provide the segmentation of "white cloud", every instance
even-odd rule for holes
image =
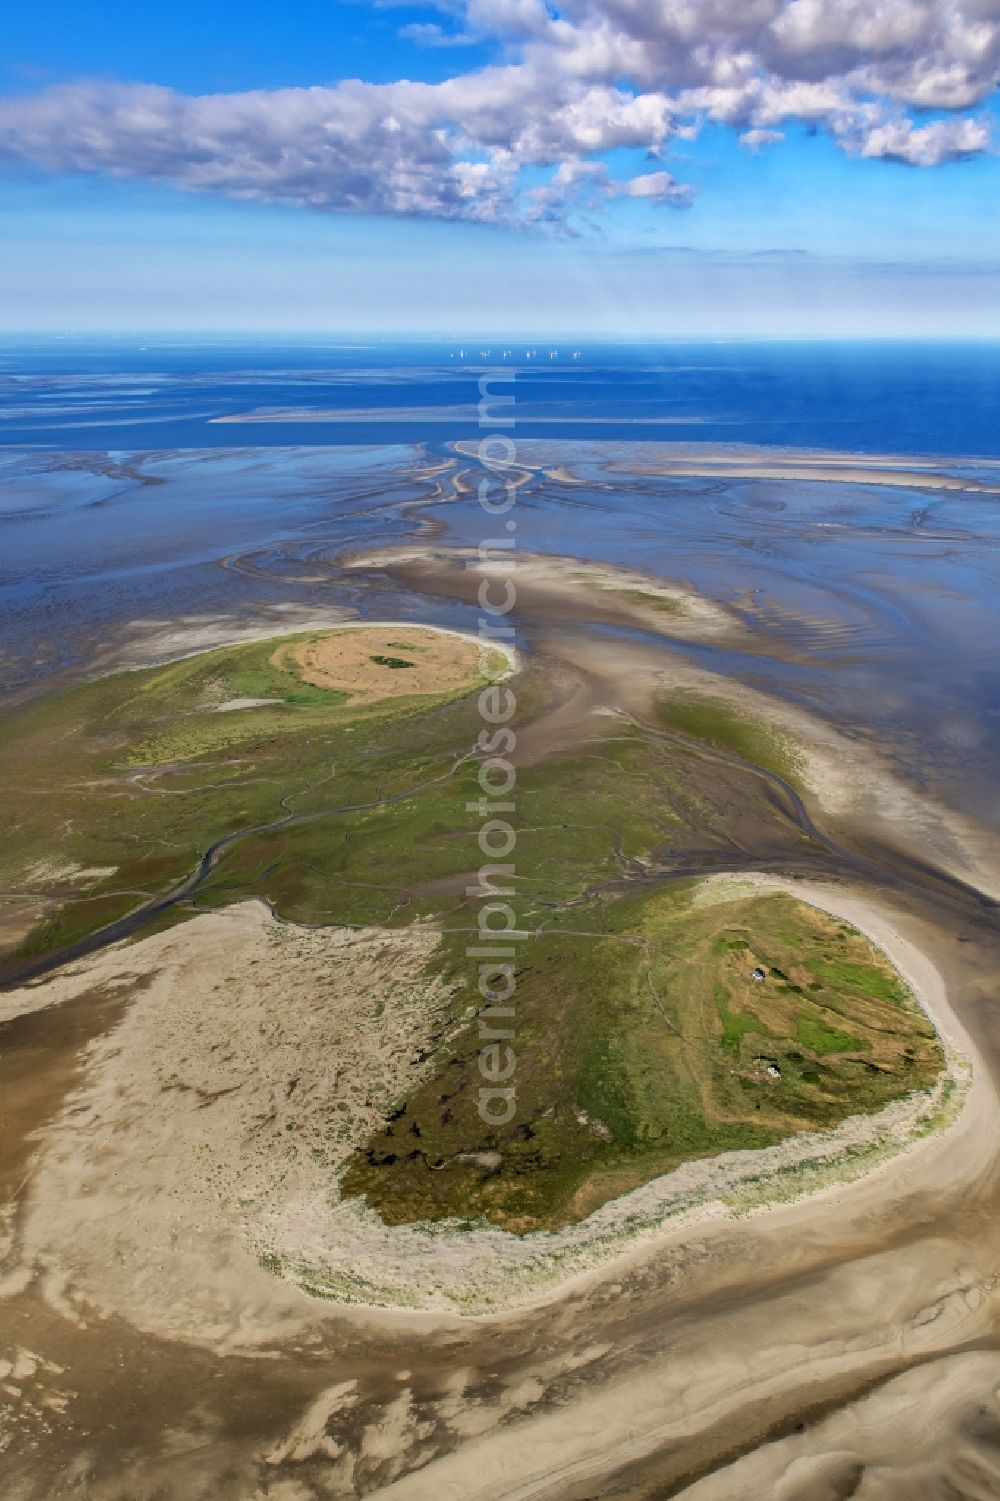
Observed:
[[[784,132],[777,130],[760,126],[755,126],[743,131],[739,137],[740,143],[750,150],[755,152],[768,145],[781,141],[784,137]]]
[[[966,118],[936,121],[917,127],[908,121],[894,121],[874,126],[860,137],[857,153],[865,157],[886,157],[917,166],[935,166],[943,162],[977,154],[985,150],[989,142],[989,130],[981,120]]]
[[[419,46],[433,48],[446,48],[466,46],[474,43],[475,38],[466,32],[446,32],[439,24],[432,22],[413,22],[399,28],[398,35],[402,38],[413,42]]]
[[[692,196],[691,190],[687,185],[681,184],[667,171],[657,171],[628,179],[621,185],[619,190],[624,196],[677,206],[685,206],[691,202]]]
[[[520,168],[626,147],[658,149],[670,133],[671,106],[663,95],[634,95],[608,86],[564,83],[558,92],[542,93],[538,78],[524,67],[489,68],[435,85],[405,82],[375,86],[351,80],[331,88],[289,89],[191,97],[161,87],[90,82],[54,87],[32,96],[0,99],[0,161],[25,162],[56,172],[90,171],[169,183],[181,189],[333,210],[491,221],[516,218],[516,179]]]
[[[603,166],[607,152],[636,147],[662,159],[674,139],[691,139],[706,118],[734,128],[753,151],[780,139],[787,123],[799,120],[828,132],[843,150],[860,158],[881,157],[927,167],[989,150],[990,130],[977,109],[995,90],[1000,69],[1000,0],[562,0],[557,13],[539,0],[441,0],[447,29],[427,22],[403,30],[418,43],[447,46],[472,37],[494,39],[509,61],[432,84],[405,81],[374,85],[351,79],[333,87],[284,89],[193,97],[152,85],[84,81],[0,99],[0,162],[60,172],[95,172],[169,183],[183,190],[303,205],[322,210],[510,222],[545,219],[622,196],[680,205],[691,196],[665,169],[621,181]],[[547,187],[522,190],[519,177],[526,167],[555,168]]]

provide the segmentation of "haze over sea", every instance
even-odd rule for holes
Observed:
[[[994,342],[614,344],[523,339],[423,342],[164,338],[3,339],[0,343],[0,443],[77,450],[186,448],[432,442],[475,436],[477,368],[506,366],[517,371],[517,431],[525,437],[620,440],[649,438],[706,443],[743,443],[918,455],[1000,457],[1000,345]],[[274,407],[337,413],[329,420],[229,423],[212,420]]]

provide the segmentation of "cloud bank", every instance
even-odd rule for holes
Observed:
[[[457,30],[439,34],[450,43],[490,40],[498,47],[499,62],[437,83],[344,81],[334,86],[191,96],[150,84],[80,81],[0,99],[0,166],[63,173],[93,173],[169,184],[182,190],[334,211],[500,223],[563,222],[610,199],[632,198],[681,207],[692,195],[663,165],[674,139],[690,140],[708,120],[732,128],[749,150],[765,150],[795,121],[829,134],[843,151],[858,158],[885,158],[924,168],[989,151],[992,138],[982,107],[995,91],[1000,73],[1000,0],[568,0],[555,11],[540,0],[466,0]],[[606,164],[623,148],[643,150],[651,170],[621,180]],[[441,11],[454,26],[454,0],[443,0]]]

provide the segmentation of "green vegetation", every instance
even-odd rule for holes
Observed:
[[[230,832],[331,809],[359,808],[255,833],[232,848],[197,894],[200,909],[250,896],[266,898],[282,915],[301,922],[406,923],[417,917],[438,916],[454,924],[476,922],[477,902],[464,894],[482,861],[467,803],[481,796],[475,760],[466,759],[482,726],[474,693],[407,696],[353,704],[340,693],[311,688],[301,702],[273,641],[208,653],[162,668],[119,674],[42,699],[9,718],[0,747],[0,809],[6,832],[0,875],[7,886],[50,891],[60,908],[30,935],[21,952],[42,953],[85,935],[181,880],[213,843]],[[725,813],[711,806],[669,747],[623,725],[608,744],[537,765],[518,788],[517,896],[522,902],[541,903],[526,920],[543,921],[553,908],[626,875],[631,863],[661,843],[726,846]],[[529,675],[517,684],[519,717],[537,713],[540,687]],[[283,701],[220,713],[205,705],[281,695]],[[56,868],[106,872],[81,882],[55,877]]]
[[[0,813],[5,829],[0,878],[8,888],[47,891],[58,906],[22,945],[22,954],[43,953],[84,936],[181,880],[210,846],[228,833],[327,807],[380,802],[449,772],[472,743],[479,728],[474,696],[463,690],[352,704],[345,693],[304,685],[287,663],[286,646],[307,636],[212,651],[159,668],[117,674],[40,699],[8,717],[0,745]],[[346,837],[346,831],[307,825],[324,857]],[[218,712],[218,706],[247,698],[280,701]],[[281,866],[280,835],[267,845],[268,860]],[[340,861],[334,858],[324,880],[337,879]]]
[[[629,589],[602,586],[602,592],[616,595],[633,603],[658,612],[677,616],[685,614],[686,610],[683,600],[677,597],[663,595],[650,591],[637,588]]]
[[[22,953],[43,953],[85,935],[180,881],[215,842],[231,832],[284,822],[236,843],[198,892],[199,909],[253,895],[266,899],[284,916],[304,922],[402,923],[434,915],[454,925],[476,921],[477,902],[465,894],[482,860],[466,804],[482,795],[470,750],[481,728],[474,691],[406,695],[371,703],[301,682],[290,648],[313,634],[206,652],[160,668],[118,674],[38,700],[8,718],[0,745],[0,812],[6,828],[0,875],[6,887],[48,892],[57,908],[26,940]],[[629,879],[635,863],[662,848],[672,862],[686,851],[729,850],[731,809],[738,807],[743,839],[785,840],[783,827],[763,801],[747,796],[746,778],[712,764],[706,767],[634,726],[616,725],[599,744],[536,764],[517,787],[517,895],[532,926],[571,900],[592,905],[603,885]],[[543,688],[529,673],[518,682],[518,719],[529,720],[542,702]],[[307,823],[289,819],[339,809]]]
[[[590,937],[554,925],[522,948],[516,990],[517,1111],[509,1125],[492,1129],[478,1117],[480,1037],[474,1020],[436,1056],[432,1073],[354,1159],[342,1183],[346,1192],[363,1194],[388,1222],[481,1216],[512,1229],[550,1228],[581,1218],[604,1202],[694,1157],[770,1145],[799,1130],[832,1127],[849,1116],[874,1110],[935,1079],[943,1060],[933,1028],[919,1012],[884,993],[894,971],[862,935],[785,896],[768,895],[699,906],[686,888],[619,900],[590,915]],[[457,937],[439,959],[455,985],[455,1015],[481,1004]],[[859,977],[849,988],[832,988],[818,976],[829,955]],[[718,944],[719,927],[747,934],[744,948]],[[767,971],[763,983],[751,978],[758,965]]]
[[[796,1038],[808,1047],[818,1056],[849,1051],[860,1052],[864,1046],[860,1038],[848,1033],[828,1026],[811,1016],[801,1015],[796,1018]]]
[[[814,972],[817,980],[832,988],[860,991],[905,1005],[910,998],[907,989],[896,972],[880,970],[870,965],[853,964],[825,959],[814,963]]]
[[[401,658],[377,654],[370,656],[370,660],[374,663],[394,670],[412,668],[415,663]]]
[[[207,848],[232,831],[246,831],[196,892],[198,910],[257,896],[298,922],[399,925],[432,917],[446,933],[431,965],[449,982],[451,1010],[425,1045],[426,1078],[352,1159],[343,1184],[393,1222],[445,1218],[525,1229],[563,1224],[690,1158],[769,1145],[803,1129],[828,1127],[931,1083],[943,1063],[936,1035],[887,961],[856,931],[784,896],[758,896],[698,904],[689,885],[662,886],[651,872],[731,853],[735,819],[743,848],[788,849],[788,824],[759,794],[759,778],[617,720],[579,750],[535,761],[516,787],[517,855],[511,898],[522,930],[516,976],[517,1110],[509,1125],[491,1128],[481,1120],[477,977],[465,952],[482,904],[470,891],[483,860],[469,808],[482,795],[471,749],[483,724],[467,683],[453,691],[369,701],[302,683],[288,647],[302,636],[209,652],[177,663],[86,683],[25,706],[9,718],[0,747],[0,812],[6,829],[0,871],[5,886],[49,893],[54,908],[20,950],[42,954],[100,927],[184,878]],[[665,724],[789,776],[791,760],[766,729],[702,702],[665,708]],[[519,719],[529,722],[544,703],[543,687],[529,673],[518,681]],[[157,918],[161,928],[189,916],[188,906]]]
[[[671,699],[661,710],[660,718],[665,727],[721,750],[729,752],[752,764],[776,774],[795,786],[798,772],[798,758],[795,751],[783,737],[760,722],[740,716],[729,704],[722,701],[698,697]]]
[[[733,1012],[729,1010],[730,992],[723,984],[717,984],[715,988],[716,1002],[723,1028],[722,1045],[730,1051],[738,1058],[742,1050],[743,1040],[748,1033],[766,1033],[766,1029],[757,1017],[746,1011]]]
[[[199,892],[201,905],[241,894],[266,896],[284,915],[301,921],[405,922],[421,916],[441,915],[450,925],[475,924],[479,902],[465,894],[483,860],[476,842],[478,824],[466,807],[481,796],[475,761],[467,761],[447,780],[423,790],[419,797],[277,831],[239,845]],[[651,843],[677,835],[684,794],[677,788],[668,753],[629,731],[615,744],[613,756],[593,753],[536,766],[518,787],[516,893],[529,927],[549,918],[552,905],[579,899],[595,885],[621,877],[630,860],[647,853]],[[379,746],[384,756],[403,757],[407,740]],[[444,767],[427,767],[425,777]]]

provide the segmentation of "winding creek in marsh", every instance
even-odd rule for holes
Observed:
[[[697,840],[608,879],[608,890],[651,889],[698,874],[753,870],[820,884],[937,995],[977,1078],[963,1123],[871,1178],[762,1215],[681,1227],[580,1278],[531,1309],[471,1319],[314,1303],[177,1223],[175,1254],[203,1258],[207,1288],[223,1287],[202,1335],[152,1330],[74,1298],[72,1262],[23,1272],[16,1250],[34,1135],[56,1116],[130,999],[111,991],[13,1019],[0,1032],[18,1155],[8,1227],[13,1248],[4,1306],[16,1355],[8,1379],[8,1492],[20,1501],[62,1494],[106,1501],[463,1497],[545,1497],[735,1496],[751,1461],[755,1494],[793,1496],[796,1473],[835,1496],[877,1470],[885,1497],[934,1497],[996,1494],[1000,1455],[991,1422],[1000,1374],[1000,1280],[995,1231],[1000,1195],[995,1086],[1000,1070],[995,770],[1000,736],[995,638],[1000,518],[992,496],[928,486],[653,473],[664,455],[624,444],[558,445],[560,467],[541,443],[525,445],[519,533],[526,554],[579,555],[687,586],[731,612],[733,634],[711,642],[615,610],[613,600],[540,585],[524,593],[518,635],[546,687],[523,731],[523,771],[619,722],[671,744],[727,808],[732,842]],[[8,558],[8,687],[19,702],[78,673],[168,659],[210,644],[353,615],[476,629],[466,581],[447,556],[479,541],[461,453],[443,442],[438,450],[273,451],[118,457],[28,455],[12,462],[50,502]],[[727,699],[755,692],[827,729],[879,779],[832,804],[811,785],[654,721],[650,689],[710,672]],[[345,802],[230,831],[207,848],[196,870],[103,931],[3,978],[39,986],[188,899],[242,842],[269,830],[342,818],[360,807]],[[879,1393],[938,1373],[950,1397],[933,1408],[934,1454],[878,1451]],[[115,535],[113,566],[70,556],[55,539],[60,506],[86,509],[99,493],[101,537]],[[455,775],[456,766],[364,808],[417,797]],[[134,541],[137,518],[171,508],[172,526]],[[245,486],[260,503],[236,504]]]

